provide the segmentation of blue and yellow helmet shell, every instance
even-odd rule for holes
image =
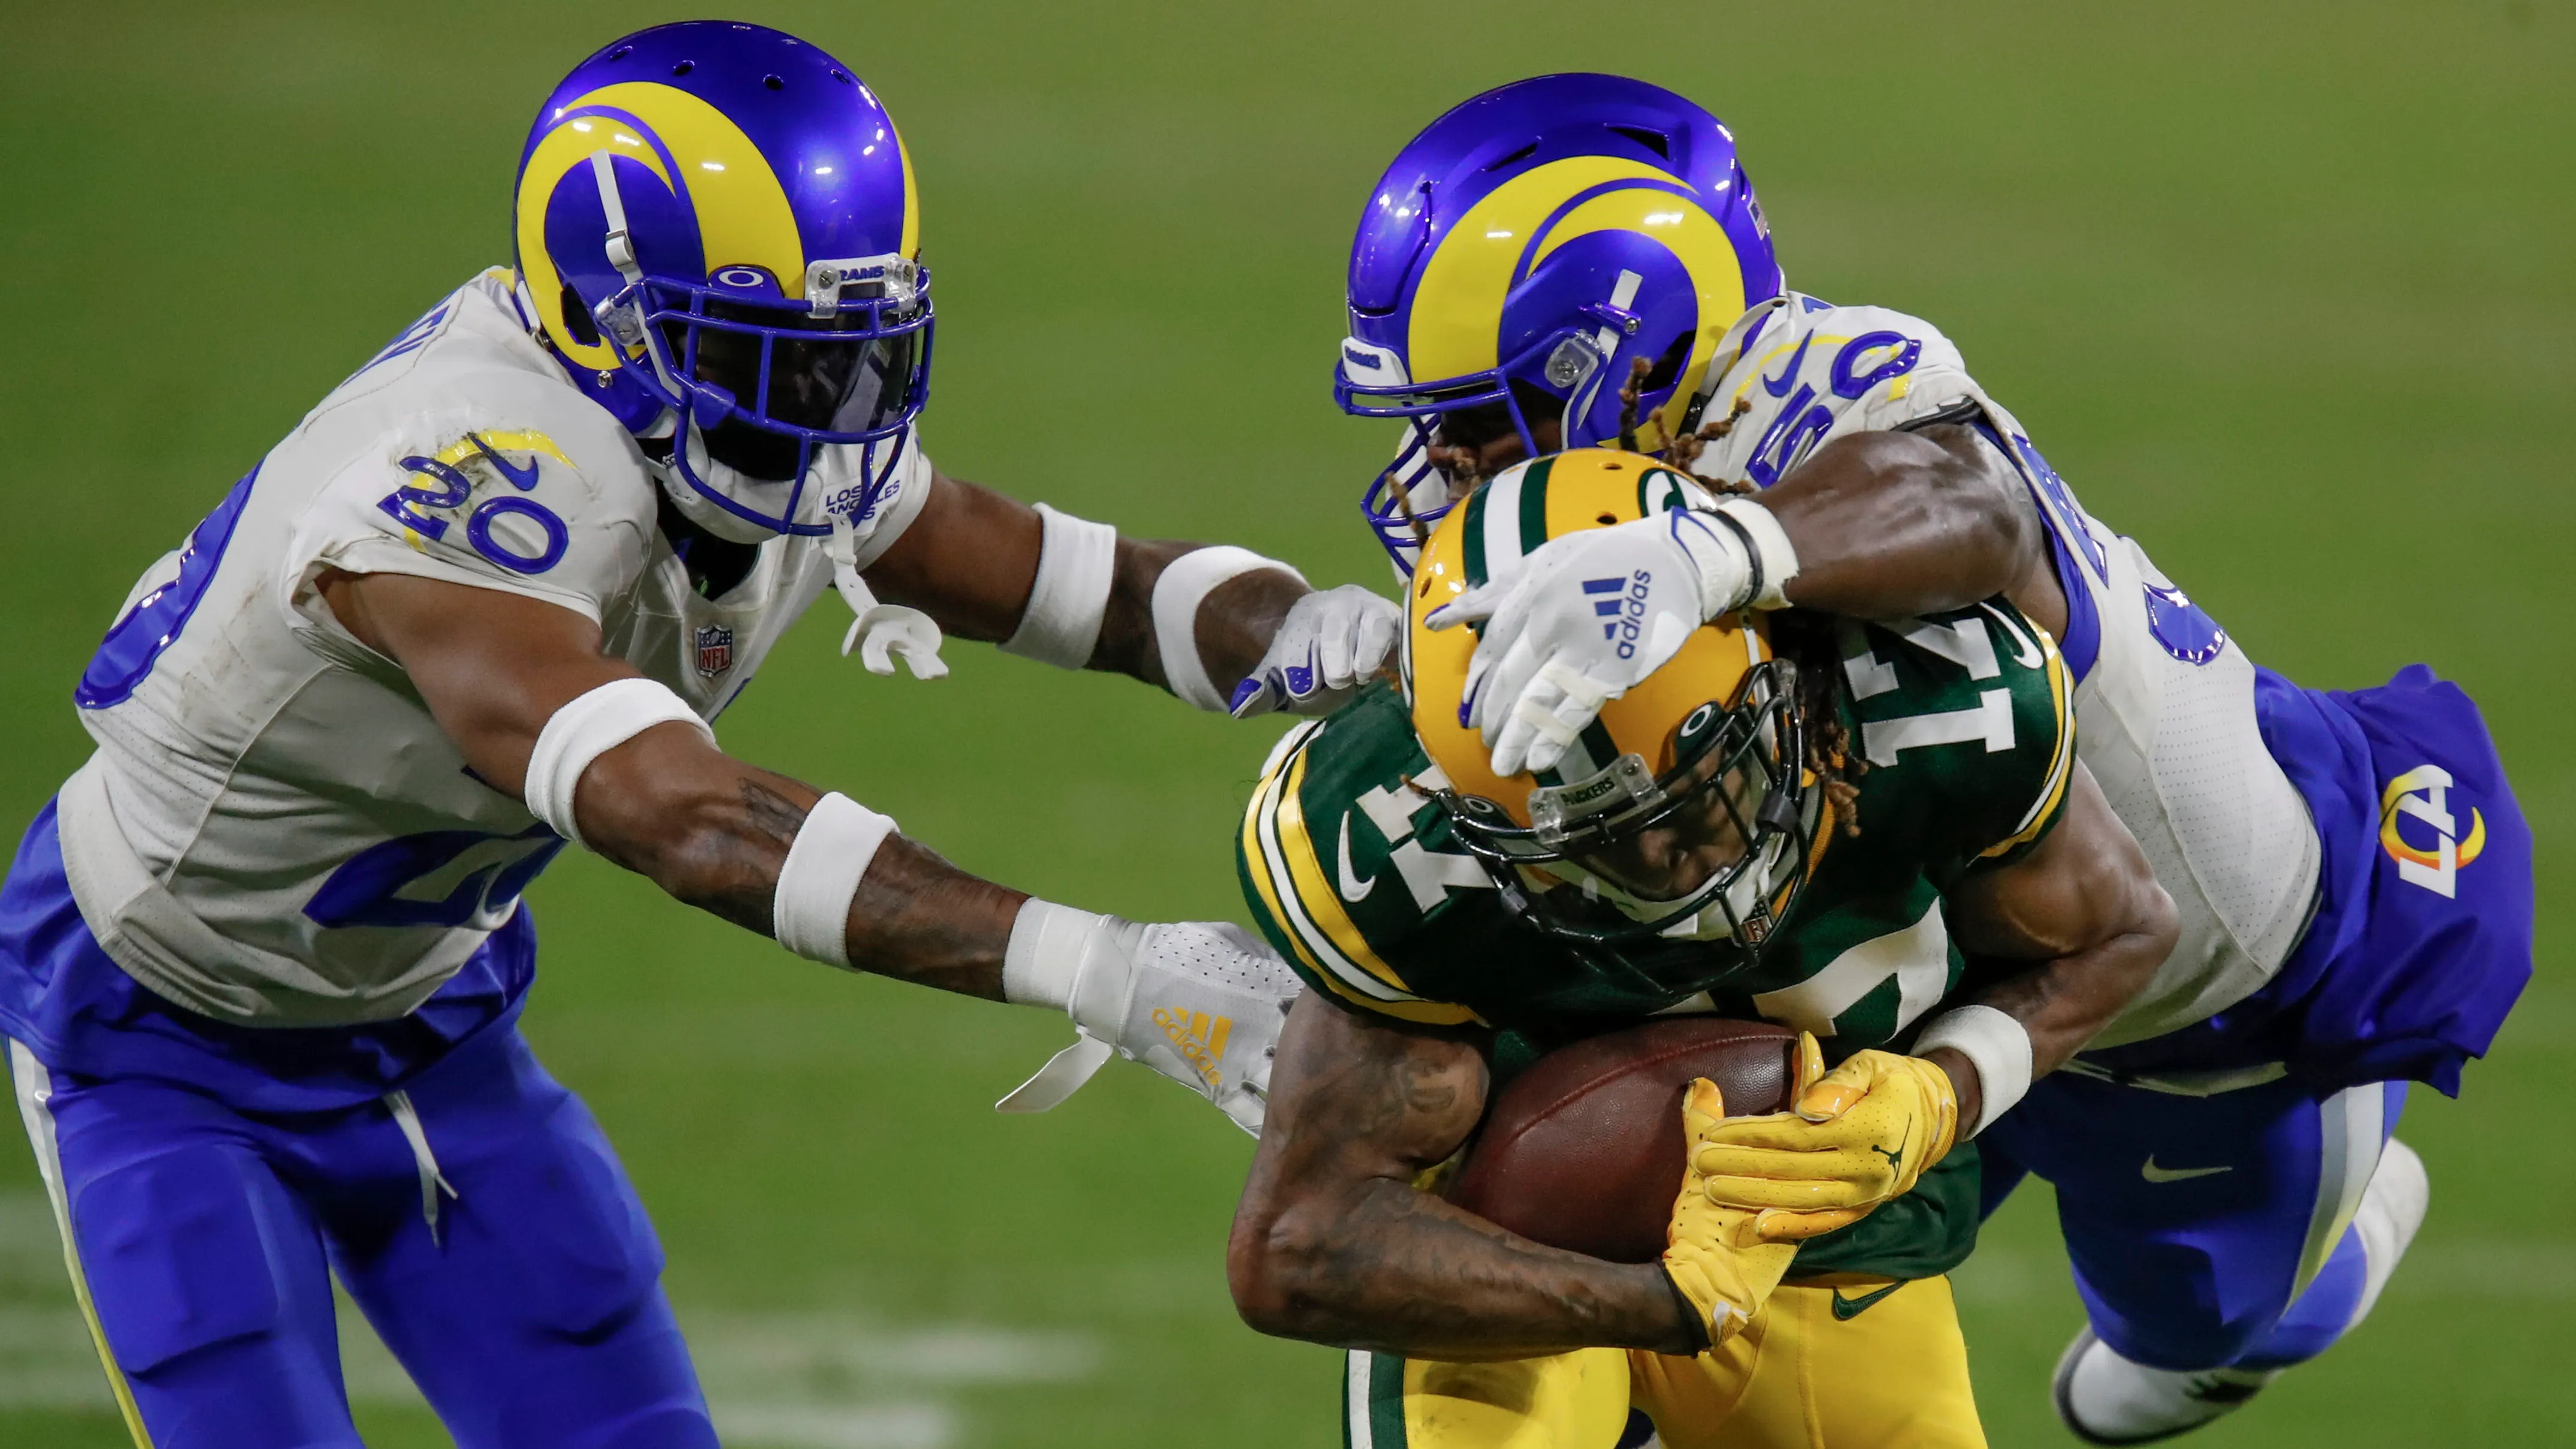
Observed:
[[[801,316],[828,321],[835,335],[922,334],[904,355],[926,385],[927,279],[917,271],[919,214],[916,177],[897,129],[879,98],[848,68],[817,46],[760,25],[699,21],[656,26],[614,42],[578,65],[544,102],[521,155],[513,221],[518,265],[547,338],[576,375],[597,374],[600,399],[633,422],[671,406],[710,427],[729,416],[812,443],[875,439],[895,432],[918,411],[920,386],[910,388],[900,415],[795,428],[771,416],[765,349],[757,388],[702,389],[693,373],[698,331],[712,314],[757,322],[731,330],[787,337]],[[867,282],[845,291],[836,263],[867,259]],[[638,323],[623,330],[603,324],[624,314]]]
[[[519,262],[551,339],[578,365],[613,367],[607,342],[587,342],[563,321],[560,291],[567,282],[593,306],[623,285],[601,242],[607,230],[598,192],[585,174],[593,151],[609,150],[645,267],[721,283],[723,271],[759,272],[772,297],[795,298],[811,260],[894,254],[917,260],[919,213],[915,175],[893,121],[872,90],[828,53],[791,35],[745,23],[685,22],[654,27],[617,41],[578,65],[546,100],[521,156],[514,231]],[[654,240],[672,246],[674,256],[651,255]]]
[[[1405,147],[1374,189],[1353,242],[1347,288],[1351,330],[1338,364],[1337,396],[1355,414],[1415,417],[1423,443],[1438,413],[1499,401],[1521,415],[1510,385],[1517,380],[1565,401],[1565,448],[1618,440],[1619,391],[1639,358],[1653,369],[1636,412],[1639,445],[1655,448],[1677,428],[1726,329],[1753,304],[1779,295],[1784,284],[1763,218],[1726,127],[1702,107],[1647,82],[1596,74],[1558,74],[1505,85],[1449,110]],[[1372,487],[1371,520],[1393,546],[1394,509],[1385,478]]]

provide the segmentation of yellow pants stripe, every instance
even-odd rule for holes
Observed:
[[[74,1292],[117,1405],[136,1449],[154,1449],[128,1384],[109,1347],[75,1244],[53,1120],[50,1113],[51,1081],[45,1069],[22,1044],[0,1038],[7,1051],[18,1105],[54,1214]]]

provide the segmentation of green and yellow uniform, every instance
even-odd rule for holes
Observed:
[[[1515,919],[1483,866],[1458,845],[1436,791],[1448,787],[1417,740],[1405,703],[1392,687],[1377,687],[1328,720],[1292,731],[1269,760],[1238,835],[1240,879],[1257,925],[1311,985],[1350,1006],[1414,1023],[1492,1028],[1496,1076],[1506,1077],[1547,1048],[1672,1012],[1766,1019],[1815,1032],[1832,1060],[1868,1047],[1899,1048],[1968,969],[1945,927],[1940,899],[1974,872],[2022,858],[2063,814],[2075,748],[2069,678],[2050,637],[1997,600],[1908,622],[1839,624],[1842,709],[1851,753],[1867,762],[1850,819],[1828,804],[1805,885],[1754,965],[1709,991],[1677,995],[1648,978],[1579,956]],[[1543,1381],[1501,1395],[1560,1428],[1545,1444],[1583,1445],[1617,1390],[1610,1445],[1630,1399],[1699,1425],[1660,1422],[1666,1445],[1748,1443],[1769,1383],[1803,1384],[1836,1355],[1868,1364],[1853,1304],[1892,1284],[1939,1278],[1969,1254],[1979,1211],[1974,1147],[1962,1142],[1909,1193],[1847,1228],[1806,1242],[1761,1331],[1694,1362],[1634,1354],[1626,1367],[1580,1354],[1530,1362]],[[1501,1366],[1437,1365],[1380,1356],[1352,1370],[1354,1442],[1492,1445],[1502,1422],[1460,1408],[1458,1390],[1483,1402]],[[1966,1428],[1935,1442],[1979,1442],[1946,1282],[1885,1295],[1881,1318],[1915,1319],[1913,1371],[1882,1360],[1869,1373],[1929,1378],[1891,1401],[1881,1387],[1820,1397],[1813,1411],[1904,1414],[1909,1433],[1926,1433],[1924,1414],[1955,1424],[1962,1401]],[[1827,1438],[1874,1436],[1866,1423]],[[1805,1367],[1763,1366],[1783,1353]]]

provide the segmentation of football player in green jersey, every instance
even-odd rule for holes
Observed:
[[[2002,601],[1888,625],[1788,611],[1700,626],[1654,674],[1608,705],[1554,771],[1500,779],[1464,714],[1471,631],[1426,629],[1426,615],[1549,538],[1655,515],[1681,526],[1724,526],[1719,503],[1693,479],[1639,455],[1589,448],[1523,463],[1483,486],[1430,537],[1409,591],[1408,700],[1385,686],[1285,739],[1266,767],[1240,836],[1243,883],[1260,925],[1310,983],[1283,1037],[1264,1137],[1235,1227],[1229,1266],[1239,1308],[1258,1329],[1350,1347],[1353,1443],[1611,1449],[1634,1407],[1652,1416],[1666,1446],[1827,1442],[1981,1445],[1946,1280],[1973,1242],[1978,1203],[1972,1136],[1983,1111],[2056,1066],[2145,983],[2174,941],[2171,901],[2075,756],[2068,678],[2050,637]],[[1875,1210],[1791,1193],[1767,1212],[1717,1206],[1705,1188],[1717,1176],[1740,1201],[1744,1156],[1694,1147],[1661,1264],[1614,1264],[1524,1241],[1414,1188],[1417,1177],[1459,1153],[1497,1080],[1552,1046],[1667,1012],[1775,1019],[1821,1038],[1838,1065],[1801,1072],[1798,1116],[1837,1125],[1799,1144],[1870,1161]],[[1603,628],[1631,628],[1628,579],[1598,580]],[[1685,1116],[1695,1144],[1724,1111],[1703,1083]],[[2015,1032],[1975,1031],[1978,1013],[2010,1015]],[[1998,1039],[2031,1043],[2018,1061],[1992,1049]]]

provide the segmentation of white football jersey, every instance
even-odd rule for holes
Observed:
[[[2306,803],[2267,751],[2256,724],[2253,667],[2239,647],[2160,572],[2133,540],[2114,534],[2088,515],[2013,419],[1975,384],[1949,339],[1921,320],[1875,307],[1837,307],[1794,292],[1739,319],[1718,349],[1698,422],[1733,421],[1691,465],[1709,480],[1768,487],[1831,439],[1953,413],[1980,427],[2021,473],[2050,531],[2070,615],[2062,648],[2077,682],[2078,751],[2177,905],[2181,928],[2178,946],[2145,991],[2092,1045],[2107,1048],[2160,1035],[2222,1011],[2269,981],[2296,944],[2317,896],[2321,849]]]
[[[710,721],[739,693],[781,634],[831,583],[823,539],[778,537],[761,544],[749,575],[717,599],[700,598],[657,524],[656,483],[633,437],[570,382],[533,334],[510,272],[494,269],[449,296],[310,412],[172,553],[144,573],[76,693],[97,751],[61,790],[59,816],[66,870],[83,918],[111,958],[160,995],[219,1020],[274,1026],[342,1025],[400,1017],[431,995],[517,907],[521,888],[563,844],[520,800],[473,775],[398,667],[342,630],[314,587],[322,570],[401,573],[528,596],[578,612],[602,626],[606,650],[677,693]],[[891,492],[859,529],[858,563],[870,563],[916,516],[933,474],[907,432]]]

